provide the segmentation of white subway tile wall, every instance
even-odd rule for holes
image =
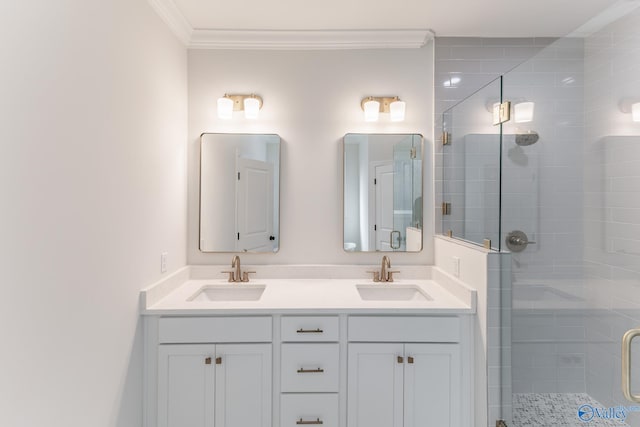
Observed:
[[[474,98],[483,105],[479,108],[468,103],[457,108],[455,127],[463,132],[455,132],[453,136],[471,133],[476,137],[480,134],[496,134],[498,130],[491,125],[491,114],[484,105],[489,98],[498,101],[500,96],[499,86],[483,87],[534,55],[555,40],[551,38],[494,38],[440,37],[435,40],[435,131],[436,138],[435,151],[435,181],[436,195],[435,206],[439,208],[443,201],[443,185],[457,185],[459,189],[452,189],[446,201],[452,204],[451,214],[443,228],[441,209],[435,209],[436,232],[441,234],[450,229],[457,235],[465,234],[472,240],[480,242],[491,234],[497,234],[498,220],[487,215],[489,207],[497,208],[497,176],[492,178],[481,175],[483,171],[493,170],[499,159],[495,157],[484,162],[476,157],[475,167],[466,169],[466,173],[477,173],[484,185],[485,194],[480,199],[474,191],[460,192],[465,179],[465,164],[455,164],[453,169],[448,169],[450,176],[443,180],[443,154],[440,136],[442,132],[443,113],[481,88],[487,94],[478,94]],[[469,209],[481,210],[482,215],[465,220],[462,212],[466,202]],[[482,143],[485,149],[500,142],[497,138],[485,138]],[[464,162],[465,157],[452,152],[452,157],[459,158]],[[462,144],[453,144],[452,151],[465,144],[463,139]],[[475,113],[469,114],[463,110],[469,110]],[[487,227],[486,233],[481,227]],[[472,137],[470,143],[475,142]]]
[[[511,298],[510,278],[512,265],[511,254],[505,253],[492,252],[488,254],[487,307],[487,324],[489,331],[487,342],[488,352],[487,360],[488,370],[487,384],[488,388],[488,405],[489,425],[495,424],[495,420],[504,419],[509,421],[512,417],[512,382],[511,337],[512,331]]]

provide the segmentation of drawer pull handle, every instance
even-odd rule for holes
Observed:
[[[324,373],[324,369],[320,368],[314,369],[307,369],[301,368],[297,370],[297,373]]]
[[[296,331],[298,333],[323,333],[323,330],[319,328],[315,329],[305,329],[301,328]]]
[[[295,422],[298,425],[322,425],[323,423],[323,421],[318,418],[317,419],[317,420],[310,421],[306,421],[301,418]]]

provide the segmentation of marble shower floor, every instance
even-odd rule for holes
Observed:
[[[508,427],[623,427],[631,425],[619,419],[605,419],[597,416],[594,407],[603,412],[609,410],[585,393],[529,393],[527,394],[513,394],[513,421]],[[640,415],[631,413],[628,417],[637,420]],[[583,410],[579,417],[579,409]]]

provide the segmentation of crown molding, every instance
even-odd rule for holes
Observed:
[[[194,30],[188,47],[194,49],[252,49],[275,50],[314,50],[357,49],[374,49],[389,48],[396,49],[419,48],[423,46],[433,38],[433,33],[428,30]]]
[[[149,4],[177,37],[180,41],[188,47],[194,30],[190,24],[175,4],[173,0],[148,0]]]
[[[388,48],[397,49],[420,48],[434,38],[434,33],[429,30],[273,30],[224,30],[194,29],[178,8],[173,0],[147,0],[150,5],[178,38],[189,49],[252,49],[275,50],[313,50],[346,49],[373,49]]]

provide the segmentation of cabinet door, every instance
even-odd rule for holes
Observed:
[[[403,365],[402,361],[403,353],[403,344],[391,343],[351,343],[348,347],[348,427],[402,427],[403,421]]]
[[[158,427],[213,427],[214,419],[214,381],[215,345],[161,345],[159,349],[158,372]]]
[[[428,426],[447,427],[460,427],[461,393],[460,354],[458,344],[405,344],[406,361],[405,370],[405,389],[404,393],[405,407],[404,427],[424,427]]]
[[[271,344],[238,344],[236,345],[216,345],[216,355],[220,361],[216,366],[216,394],[215,415],[216,427],[271,427],[271,408],[272,348]]]

